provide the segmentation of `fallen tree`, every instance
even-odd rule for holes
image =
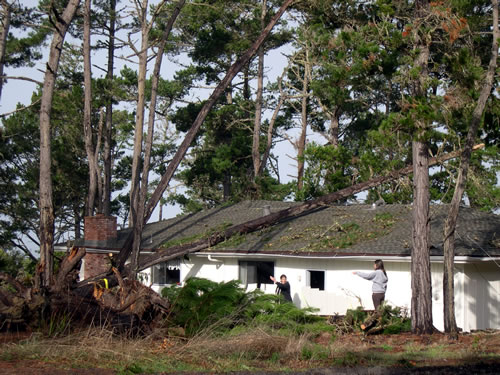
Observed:
[[[85,248],[74,248],[62,261],[55,279],[50,288],[27,288],[10,276],[2,273],[0,279],[4,284],[8,284],[10,288],[0,288],[0,319],[4,325],[26,326],[35,325],[42,319],[62,313],[86,323],[109,324],[117,333],[136,334],[143,332],[149,332],[169,309],[169,303],[148,287],[135,280],[123,279],[121,275],[129,275],[127,265],[122,273],[110,264],[109,272],[76,283],[78,266],[85,253]],[[276,212],[229,228],[192,243],[167,248],[142,258],[139,266],[141,270],[162,262],[188,254],[206,249],[228,239],[237,234],[247,234],[273,225],[295,216],[308,213],[342,199],[411,173],[413,169],[411,165],[404,168],[326,195],[311,201]],[[431,166],[459,156],[461,152],[457,151],[430,160]],[[483,146],[477,145],[474,150]]]
[[[179,245],[167,248],[145,257],[141,261],[138,269],[143,270],[159,263],[163,262],[191,253],[203,250],[216,245],[224,241],[237,234],[247,234],[270,226],[292,217],[314,211],[319,208],[350,196],[412,173],[412,164],[406,167],[392,172],[384,176],[377,177],[351,186],[323,196],[305,203],[272,213],[244,223],[232,226],[223,231],[217,232],[207,237],[187,244]],[[109,272],[83,281],[79,284],[80,294],[85,295],[90,293],[89,283],[96,281],[105,277],[109,277],[109,282],[113,283],[117,282]],[[458,150],[438,157],[434,157],[429,160],[429,167],[460,156],[462,151]],[[473,147],[474,150],[484,147],[483,143]],[[127,274],[127,267],[126,265],[123,274]]]

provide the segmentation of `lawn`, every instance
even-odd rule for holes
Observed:
[[[394,373],[435,368],[438,373],[472,373],[470,367],[481,368],[484,373],[495,373],[493,369],[500,368],[500,331],[486,331],[459,335],[458,341],[449,339],[444,334],[414,335],[407,333],[368,336],[361,333],[336,335],[332,332],[303,333],[299,335],[289,335],[257,328],[233,332],[219,336],[208,332],[189,338],[183,337],[182,332],[159,330],[144,338],[125,338],[116,336],[108,330],[90,329],[59,337],[48,338],[36,333],[0,334],[0,374],[95,374],[186,373],[208,372],[213,373],[242,372],[307,372],[313,369],[338,369],[381,368]],[[439,372],[447,368],[450,372]]]

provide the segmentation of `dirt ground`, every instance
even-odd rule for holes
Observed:
[[[372,375],[389,374],[500,374],[500,331],[494,332],[479,332],[468,334],[460,334],[458,340],[451,340],[442,334],[424,335],[401,334],[393,335],[364,336],[360,334],[354,334],[337,337],[334,342],[338,352],[366,353],[371,352],[400,353],[414,347],[416,351],[428,347],[432,347],[447,353],[444,357],[437,355],[433,358],[424,360],[409,361],[408,366],[387,367],[375,366],[352,366],[309,368],[303,363],[297,363],[297,373],[304,374],[326,375],[335,374],[368,374]],[[12,361],[0,360],[0,374],[51,375],[114,375],[119,373],[108,369],[61,369],[57,363],[51,363],[41,360],[18,360]],[[19,333],[0,333],[0,352],[3,345],[20,341],[29,338],[30,332]],[[330,334],[324,334],[317,338],[316,343],[320,345],[331,345],[332,341]],[[276,372],[250,372],[254,374],[279,374]],[[250,374],[241,372],[231,372],[231,374]],[[468,353],[469,357],[464,358],[463,353]],[[482,361],[477,361],[477,357],[483,357]],[[289,366],[295,368],[294,363]],[[457,353],[456,357],[450,354]],[[191,373],[181,373],[185,375]]]

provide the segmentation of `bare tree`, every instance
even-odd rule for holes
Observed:
[[[80,0],[70,0],[66,6],[62,14],[59,14],[55,7],[52,7],[51,15],[51,19],[55,28],[45,72],[42,92],[40,114],[40,179],[39,183],[40,195],[40,265],[38,269],[42,285],[47,287],[50,286],[53,267],[54,212],[52,196],[51,163],[51,113],[53,96],[56,78],[65,35],[80,3]]]
[[[305,168],[304,153],[305,153],[308,125],[308,116],[310,97],[310,83],[312,79],[312,64],[310,52],[310,43],[308,36],[307,25],[304,25],[302,31],[303,36],[296,40],[300,47],[299,51],[292,56],[291,74],[288,75],[292,77],[288,83],[290,92],[296,93],[293,95],[289,95],[289,98],[296,98],[298,102],[289,102],[295,111],[300,113],[300,132],[297,139],[288,139],[297,152],[296,160],[297,162],[297,190],[303,190],[303,180]]]
[[[260,163],[260,168],[259,175],[261,175],[263,171],[267,164],[267,161],[269,158],[273,142],[273,133],[275,124],[278,117],[279,111],[280,111],[285,99],[285,96],[282,89],[282,82],[285,71],[278,79],[279,97],[278,103],[277,103],[267,129],[266,146],[265,150],[263,154],[262,159]]]
[[[97,150],[94,146],[93,141],[93,134],[91,121],[92,107],[92,86],[91,57],[91,38],[90,34],[91,24],[91,0],[85,0],[83,13],[84,17],[83,51],[84,63],[84,111],[83,122],[85,145],[89,169],[89,183],[86,207],[86,216],[92,216],[94,212],[96,198],[98,185],[98,169]]]
[[[141,27],[141,45],[138,50],[131,42],[130,46],[134,51],[138,58],[139,69],[138,74],[137,101],[135,124],[134,141],[132,161],[132,171],[130,197],[130,208],[129,225],[132,226],[136,220],[139,194],[140,165],[143,143],[143,133],[146,93],[145,94],[147,67],[149,44],[149,37],[151,28],[153,27],[154,17],[149,21],[147,17],[148,5],[148,0],[142,0],[142,2],[136,2],[136,11],[138,20]]]
[[[302,81],[301,108],[301,130],[299,138],[297,142],[297,190],[303,190],[303,181],[305,165],[304,156],[306,144],[306,140],[308,120],[308,108],[311,72],[311,62],[309,58],[309,46],[306,39],[304,46],[304,59],[302,63],[304,70]]]
[[[252,154],[254,174],[254,180],[259,176],[262,170],[260,167],[261,166],[260,145],[261,121],[262,117],[263,91],[264,69],[264,49],[262,45],[258,51],[257,89],[256,96],[255,116],[253,133]],[[263,30],[265,26],[265,19],[267,11],[267,0],[262,0],[261,15],[261,29]]]
[[[491,94],[497,65],[498,51],[499,46],[498,41],[500,37],[498,14],[498,0],[491,0],[492,6],[493,23],[492,27],[493,33],[491,55],[489,65],[484,80],[481,80],[482,87],[478,101],[474,110],[463,151],[460,160],[460,166],[457,177],[453,196],[444,229],[444,259],[443,282],[444,316],[444,330],[455,338],[459,332],[456,324],[454,304],[454,267],[455,239],[455,233],[460,204],[465,190],[465,185],[469,168],[472,149],[488,98]]]
[[[109,11],[108,44],[106,80],[108,87],[108,91],[106,101],[106,116],[104,129],[103,164],[103,194],[99,201],[99,211],[109,216],[111,212],[111,184],[112,162],[111,154],[112,146],[112,120],[113,104],[111,88],[113,78],[114,62],[115,39],[116,19],[116,0],[109,0]]]

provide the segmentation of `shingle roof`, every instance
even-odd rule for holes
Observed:
[[[331,256],[336,255],[382,255],[409,256],[412,244],[412,205],[386,205],[378,206],[374,209],[368,205],[333,206],[332,205],[288,219],[280,223],[256,232],[240,236],[235,236],[204,252],[237,252],[248,253]],[[266,205],[272,213],[302,203],[292,202],[262,201],[246,201],[240,203],[182,216],[146,225],[143,235],[142,250],[152,250],[200,239],[205,235],[263,216]],[[456,231],[456,255],[477,257],[500,256],[500,216],[461,206]],[[442,255],[443,241],[443,224],[447,214],[448,205],[431,205],[431,255]],[[119,231],[116,249],[120,248],[130,229]]]

